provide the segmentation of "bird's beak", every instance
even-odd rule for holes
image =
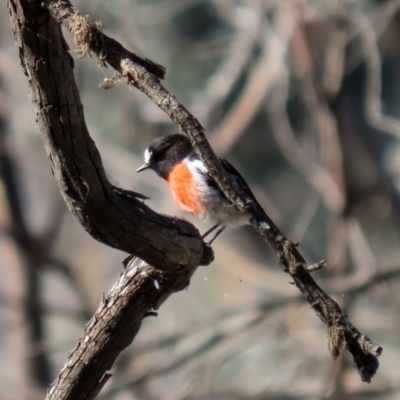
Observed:
[[[145,163],[137,169],[136,172],[140,172],[150,168],[150,165]]]

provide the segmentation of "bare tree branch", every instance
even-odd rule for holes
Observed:
[[[156,214],[138,200],[127,201],[116,194],[106,179],[98,152],[90,138],[83,120],[83,113],[72,73],[72,61],[69,57],[59,27],[43,10],[31,8],[26,0],[15,0],[10,3],[14,32],[19,46],[24,68],[31,86],[32,99],[37,108],[38,120],[57,182],[70,209],[89,233],[99,241],[136,255],[166,273],[184,271],[186,278],[178,287],[162,287],[168,294],[186,285],[187,279],[199,264],[211,262],[211,252],[201,241],[197,232],[190,224]],[[183,105],[160,84],[159,79],[125,55],[121,46],[103,35],[99,24],[94,24],[73,7],[68,1],[59,0],[42,2],[53,17],[69,29],[82,49],[82,55],[92,51],[99,55],[101,63],[107,63],[118,70],[117,80],[121,76],[153,100],[190,138],[200,156],[226,196],[238,209],[249,209],[253,216],[251,222],[273,249],[283,270],[292,276],[295,283],[328,329],[328,347],[335,358],[345,346],[352,354],[362,379],[369,382],[378,368],[377,358],[383,350],[354,327],[343,313],[338,304],[319,287],[307,270],[307,264],[295,246],[279,230],[258,204],[245,196],[244,190],[220,165],[205,137],[203,128],[194,116],[189,113]],[[152,306],[148,303],[146,312]]]
[[[106,178],[99,153],[88,133],[83,116],[83,111],[73,74],[73,61],[69,54],[59,26],[54,20],[48,21],[48,14],[40,8],[33,9],[28,1],[9,2],[13,28],[20,50],[24,70],[30,84],[32,100],[36,107],[38,124],[42,132],[45,145],[58,186],[70,210],[78,219],[84,228],[97,240],[108,245],[136,255],[144,259],[152,265],[167,270],[176,270],[178,264],[183,268],[191,268],[200,264],[211,252],[204,244],[195,228],[185,221],[162,216],[154,212],[141,201],[132,197],[120,196],[113,188]],[[137,70],[152,77],[142,66],[136,65]],[[24,15],[29,13],[29,18]]]
[[[54,384],[47,397],[48,400],[62,399],[91,399],[95,398],[111,375],[109,371],[119,353],[131,343],[135,335],[139,331],[142,319],[148,315],[153,315],[150,310],[157,309],[166,298],[175,291],[186,286],[188,277],[181,273],[166,273],[155,269],[139,259],[133,258],[129,262],[125,270],[108,294],[104,298],[95,314],[86,327],[82,336],[75,348],[71,351],[68,360]]]
[[[143,317],[161,304],[170,294],[187,286],[192,274],[199,264],[207,264],[213,259],[212,250],[204,244],[197,230],[188,222],[160,215],[154,212],[134,196],[122,196],[106,179],[99,153],[89,135],[83,117],[83,112],[73,74],[73,62],[61,32],[60,25],[42,9],[27,1],[9,1],[9,8],[13,30],[20,52],[22,65],[30,86],[32,100],[36,107],[37,119],[58,186],[70,210],[78,219],[84,228],[96,239],[111,246],[142,257],[154,267],[143,263],[136,269],[134,264],[127,277],[127,284],[122,277],[114,289],[119,295],[106,303],[100,317],[96,315],[84,338],[95,336],[95,343],[83,338],[79,346],[71,353],[66,365],[48,398],[82,399],[94,398],[105,382],[106,373],[121,350],[130,343],[138,330]],[[142,66],[138,66],[142,74],[147,72]],[[123,308],[125,303],[129,305],[129,309]]]

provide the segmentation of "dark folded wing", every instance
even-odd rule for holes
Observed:
[[[246,201],[247,203],[251,201],[256,201],[254,196],[243,177],[240,174],[228,161],[222,158],[217,156],[222,165],[225,169],[245,191],[246,195]],[[205,172],[200,172],[205,176],[207,183],[213,188],[219,191],[223,194],[214,179],[209,174]]]

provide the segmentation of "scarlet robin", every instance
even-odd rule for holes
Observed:
[[[226,227],[238,226],[249,224],[250,214],[246,211],[242,211],[236,208],[225,196],[209,173],[207,168],[193,148],[188,138],[182,134],[177,133],[160,138],[154,140],[144,152],[144,164],[136,171],[140,172],[147,169],[153,169],[159,176],[167,181],[175,201],[179,208],[190,213],[203,220],[208,220],[216,224],[202,236],[205,237],[219,227],[219,229],[209,244],[211,244]],[[232,165],[220,157],[222,165],[245,189],[249,196],[256,201],[245,181]]]

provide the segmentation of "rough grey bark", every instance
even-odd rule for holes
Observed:
[[[73,60],[70,56],[59,25],[46,11],[26,0],[8,2],[12,27],[18,45],[22,66],[30,87],[31,97],[36,109],[37,119],[57,184],[70,210],[88,232],[96,239],[106,244],[142,258],[147,262],[138,261],[125,271],[88,326],[77,346],[70,354],[64,367],[47,398],[54,399],[87,399],[94,398],[105,382],[105,378],[119,352],[131,342],[139,329],[141,320],[159,306],[169,295],[186,287],[197,266],[210,263],[213,257],[211,248],[204,244],[196,228],[187,222],[157,214],[137,198],[118,195],[106,178],[99,153],[89,135],[85,124],[82,107],[73,74]]]
[[[118,195],[106,178],[99,153],[89,134],[84,120],[83,109],[73,75],[73,60],[69,54],[67,45],[63,38],[59,24],[48,16],[47,12],[39,8],[34,9],[28,1],[15,2],[9,1],[13,29],[19,49],[22,65],[31,89],[31,97],[37,111],[37,120],[56,181],[69,208],[83,226],[96,240],[142,258],[157,268],[174,271],[178,264],[183,268],[201,264],[204,253],[209,253],[198,232],[192,225],[185,221],[156,214],[140,200]]]
[[[104,298],[95,314],[86,327],[82,336],[70,354],[67,361],[49,392],[47,398],[49,400],[63,399],[86,400],[95,398],[111,375],[109,370],[120,352],[130,344],[140,328],[142,319],[147,316],[156,315],[153,311],[171,294],[187,285],[187,275],[182,273],[168,274],[151,267],[146,263],[136,258],[132,258],[127,264],[126,268],[108,294]],[[149,304],[154,305],[150,310]]]

